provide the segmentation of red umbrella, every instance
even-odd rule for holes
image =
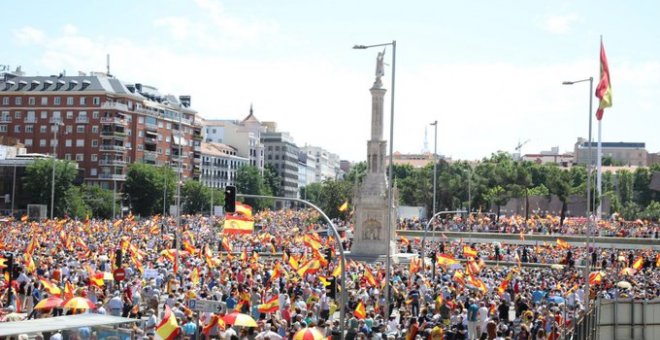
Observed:
[[[292,339],[295,340],[321,340],[326,338],[317,329],[313,328],[304,328],[295,333],[295,334]]]
[[[80,297],[75,297],[63,303],[62,307],[69,309],[84,310],[91,309],[95,309],[96,305],[90,300],[86,298]]]
[[[36,310],[47,310],[58,307],[62,304],[63,300],[58,297],[54,296],[50,296],[49,298],[43,299],[36,304],[34,308]]]

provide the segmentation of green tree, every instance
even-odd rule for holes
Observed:
[[[37,160],[31,164],[26,169],[26,174],[24,180],[24,189],[31,194],[32,199],[32,203],[47,205],[50,209],[51,199],[51,191],[53,164],[53,160],[44,159],[42,160]],[[65,198],[69,190],[73,185],[73,181],[77,175],[75,163],[69,161],[55,160],[55,197],[54,212],[55,216],[62,216],[67,210],[67,202]]]
[[[345,217],[349,212],[340,212],[339,208],[345,201],[350,200],[352,190],[352,186],[349,182],[341,180],[327,180],[323,181],[319,201],[319,206],[330,218]]]
[[[237,170],[235,182],[238,193],[247,194],[271,196],[272,193],[266,184],[263,177],[255,166],[243,166]],[[263,199],[245,198],[244,202],[252,206],[257,211],[267,208],[273,205],[272,199]]]
[[[552,166],[550,169],[547,180],[550,193],[556,195],[561,202],[562,202],[562,206],[560,216],[560,225],[562,225],[566,215],[567,206],[568,200],[572,192],[571,179],[570,173],[556,166]]]
[[[653,195],[649,186],[651,182],[652,178],[652,174],[647,168],[643,168],[639,167],[634,172],[633,189],[634,201],[642,206],[648,206],[651,202]]]
[[[73,218],[83,219],[84,218],[92,215],[92,211],[89,206],[85,203],[80,187],[76,186],[71,186],[66,192],[62,200],[64,203],[64,213],[70,217]]]
[[[263,174],[264,183],[269,189],[272,195],[280,197],[284,195],[282,184],[282,177],[278,173],[276,169],[274,168],[272,164],[265,164]]]
[[[496,186],[489,189],[485,195],[485,199],[491,203],[491,204],[496,206],[496,211],[498,221],[499,219],[501,206],[506,204],[509,198],[505,190],[500,186]]]
[[[632,173],[627,170],[623,169],[616,172],[616,177],[618,185],[618,192],[621,202],[624,206],[628,203],[633,201],[633,193],[634,179]]]
[[[363,161],[355,164],[351,167],[350,171],[344,176],[344,180],[348,182],[355,183],[356,181],[360,183],[361,183],[364,177],[365,175],[366,177],[367,167],[366,162]]]
[[[181,189],[182,197],[182,212],[186,214],[195,214],[209,211],[210,199],[211,201],[210,189],[206,187],[200,182],[192,180],[187,180],[183,185]]]
[[[167,167],[156,168],[155,166],[141,163],[135,163],[129,167],[126,181],[124,185],[124,193],[127,197],[130,203],[133,213],[144,216],[149,216],[162,211],[163,203],[164,193],[166,190],[166,199],[165,206],[169,207],[175,194],[177,178],[171,168]]]
[[[660,221],[660,202],[654,201],[647,206],[641,214],[642,218],[651,220],[656,221]]]
[[[304,187],[300,188],[300,194],[301,198],[310,202],[316,205],[320,205],[320,198],[322,187],[322,183],[312,183]],[[347,183],[351,183],[350,181],[346,181]]]
[[[89,208],[91,212],[90,216],[107,219],[112,218],[113,206],[113,192],[107,189],[103,189],[99,186],[95,185],[85,185],[85,184],[80,187],[80,193],[84,202]],[[116,213],[120,213],[120,208],[116,201],[114,203]],[[119,197],[120,193],[116,195]]]

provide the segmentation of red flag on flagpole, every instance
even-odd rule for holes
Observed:
[[[596,115],[597,119],[601,120],[603,116],[604,110],[607,107],[612,107],[612,92],[609,69],[604,47],[601,38],[600,53],[600,79],[595,92],[596,97],[600,98],[600,103]]]

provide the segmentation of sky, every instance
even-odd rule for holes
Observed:
[[[192,96],[192,106],[206,119],[243,119],[252,103],[257,119],[277,122],[279,130],[290,132],[298,146],[317,145],[354,162],[366,159],[366,142],[370,136],[371,104],[369,89],[373,82],[378,48],[355,50],[351,46],[396,42],[394,110],[394,151],[419,154],[424,148],[425,130],[428,150],[433,151],[434,129],[428,124],[438,120],[437,153],[456,159],[480,159],[500,150],[512,152],[518,143],[526,141],[522,153],[536,153],[558,145],[561,151],[572,151],[577,138],[588,134],[589,104],[589,82],[564,87],[561,82],[594,77],[594,89],[599,79],[599,43],[602,35],[609,63],[613,92],[613,107],[606,109],[602,124],[602,141],[646,142],[648,152],[660,152],[660,111],[655,104],[660,94],[660,27],[657,23],[660,1],[518,1],[508,0],[441,1],[335,0],[230,1],[210,0],[74,1],[64,0],[53,2],[26,0],[3,3],[3,27],[0,31],[0,65],[20,66],[29,75],[106,71],[106,54],[110,54],[111,73],[124,82],[154,85],[163,93]],[[384,84],[386,89],[384,138],[388,140],[393,50],[387,48]],[[594,118],[593,135],[597,139],[597,124]],[[594,115],[599,101],[593,97]]]

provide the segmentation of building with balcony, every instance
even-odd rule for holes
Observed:
[[[602,142],[602,157],[611,157],[613,165],[636,166],[647,167],[647,156],[648,152],[645,148],[645,143],[639,142]],[[574,149],[574,164],[587,164],[589,157],[589,142],[583,138],[579,138],[575,144]],[[591,142],[592,151],[591,158],[593,164],[596,165],[597,149],[597,142]]]
[[[203,142],[201,145],[201,171],[200,182],[204,185],[208,187],[221,189],[229,185],[235,185],[236,172],[240,168],[248,164],[249,160],[243,157],[237,156],[237,150],[233,147],[220,143],[211,143]]]
[[[267,131],[261,135],[262,142],[266,151],[266,164],[271,164],[282,180],[281,184],[284,197],[296,198],[299,196],[298,183],[299,170],[298,167],[298,157],[299,149],[295,144],[292,138],[288,132]],[[280,209],[283,205],[276,203]]]
[[[201,127],[196,111],[190,109],[190,96],[161,95],[156,88],[138,83],[127,84],[112,76],[103,73],[75,76],[58,75],[50,76],[28,76],[5,73],[0,81],[0,137],[14,138],[24,145],[28,153],[56,154],[57,158],[75,161],[83,174],[85,182],[111,189],[113,182],[124,181],[128,165],[134,162],[143,162],[161,166],[181,167],[182,178],[193,178],[200,173],[194,159],[199,159],[199,152],[194,150],[201,142]]]

